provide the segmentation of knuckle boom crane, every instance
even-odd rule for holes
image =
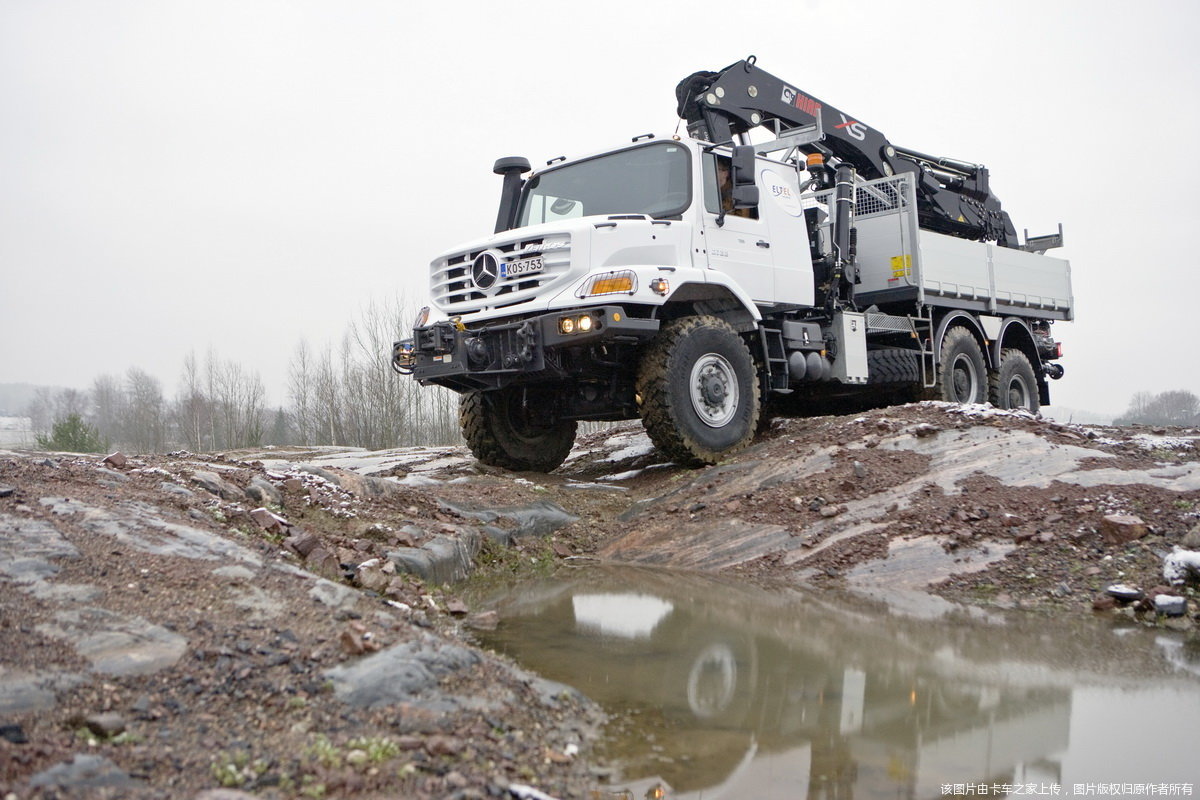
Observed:
[[[788,130],[817,124],[824,136],[820,141],[799,146],[800,151],[832,157],[853,167],[865,181],[911,172],[916,184],[919,220],[922,228],[973,240],[994,241],[1002,247],[1020,247],[1014,225],[989,186],[989,171],[982,165],[926,154],[893,145],[881,132],[756,66],[754,55],[716,72],[697,71],[677,85],[678,115],[687,121],[689,136],[714,142],[727,142],[757,126],[775,122],[777,135],[783,136]]]

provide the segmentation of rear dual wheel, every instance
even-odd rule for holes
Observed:
[[[1002,350],[997,370],[988,370],[979,342],[967,327],[955,326],[947,330],[943,337],[937,381],[932,393],[932,399],[961,403],[979,403],[988,402],[1000,409],[1025,409],[1037,414],[1040,406],[1036,376],[1028,357],[1020,350],[1011,347]]]
[[[1003,349],[998,369],[989,374],[989,398],[991,403],[999,409],[1025,409],[1035,414],[1040,410],[1040,400],[1036,378],[1032,365],[1024,352],[1016,349]]]

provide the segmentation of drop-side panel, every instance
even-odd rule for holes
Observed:
[[[1007,306],[1061,312],[1065,319],[1073,319],[1073,301],[1069,261],[1062,259],[1011,249],[991,246],[991,253],[995,275],[994,298],[999,307]]]
[[[1020,313],[1028,309],[1029,315],[1054,319],[1073,319],[1070,265],[1066,260],[918,229],[914,188],[909,176],[899,175],[858,184],[855,197],[855,226],[860,283],[855,288],[860,306],[901,301],[966,308],[993,313]],[[818,209],[827,238],[836,210],[831,205],[831,192],[824,191],[805,198],[805,206]]]

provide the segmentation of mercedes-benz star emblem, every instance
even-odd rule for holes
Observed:
[[[486,250],[477,255],[472,263],[471,272],[474,284],[481,290],[486,290],[492,287],[500,277],[500,258],[494,251]]]

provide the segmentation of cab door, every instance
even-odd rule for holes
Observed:
[[[770,242],[774,271],[774,290],[776,303],[810,306],[814,303],[815,290],[808,236],[798,184],[798,175],[794,168],[760,159],[756,166],[756,181],[760,192],[759,213],[771,232]]]
[[[729,158],[711,152],[702,154],[702,172],[704,201],[703,236],[708,268],[726,273],[757,303],[762,305],[789,304],[811,305],[813,296],[811,265],[795,172],[785,166],[761,159],[756,160],[756,177],[760,198],[756,208],[732,210]],[[726,209],[722,224],[718,224],[722,207]]]

